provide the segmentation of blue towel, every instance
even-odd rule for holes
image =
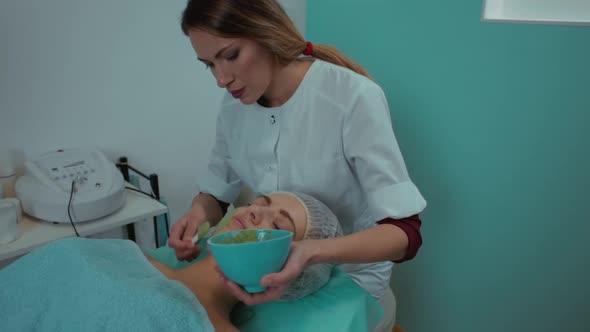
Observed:
[[[188,288],[176,281],[169,280],[150,264],[136,244],[127,240],[83,239],[74,238],[57,241],[44,246],[21,258],[0,271],[0,331],[77,331],[159,331],[214,331],[205,310]]]

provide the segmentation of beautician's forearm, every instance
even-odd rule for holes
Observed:
[[[398,260],[404,257],[408,244],[408,238],[405,232],[399,227],[392,225],[379,225],[364,231],[341,237],[331,239],[319,240],[313,240],[312,246],[313,250],[311,263],[329,262],[334,263],[366,263],[384,261],[393,261]]]
[[[198,214],[204,214],[206,220],[210,222],[211,226],[215,225],[222,219],[223,215],[222,209],[216,199],[212,196],[208,194],[204,193],[199,193],[193,200],[191,210]]]

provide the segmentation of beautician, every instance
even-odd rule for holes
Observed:
[[[381,302],[386,312],[395,307],[395,299],[389,285],[393,263],[407,261],[415,256],[421,244],[419,213],[426,207],[426,202],[410,178],[392,128],[389,107],[383,91],[369,76],[366,71],[334,48],[305,41],[280,5],[274,0],[233,1],[229,0],[189,0],[182,17],[181,29],[189,38],[198,58],[213,74],[219,87],[227,90],[217,121],[216,138],[206,176],[198,181],[198,194],[194,199],[191,209],[173,225],[169,242],[180,260],[193,260],[201,250],[190,242],[200,224],[220,221],[228,206],[236,200],[244,184],[256,193],[280,191],[294,191],[309,194],[324,202],[339,218],[346,236],[324,240],[308,240],[293,244],[290,256],[283,270],[262,279],[261,284],[270,288],[264,293],[249,294],[228,280],[228,285],[238,299],[247,304],[256,304],[279,299],[291,281],[297,277],[306,266],[322,262],[338,263],[357,283]],[[380,326],[390,331],[395,318],[391,317]]]

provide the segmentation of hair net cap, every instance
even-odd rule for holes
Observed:
[[[337,237],[342,235],[342,230],[338,219],[327,206],[315,198],[306,194],[295,192],[296,193],[286,192],[285,193],[295,198],[302,204],[305,209],[307,219],[307,223],[303,239],[325,239]],[[281,300],[296,300],[312,293],[324,286],[329,281],[333,266],[334,265],[326,263],[320,263],[306,267],[300,276],[292,282],[281,298]]]

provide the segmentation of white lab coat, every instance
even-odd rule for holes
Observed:
[[[375,226],[375,222],[387,217],[402,218],[421,212],[426,206],[425,200],[409,177],[392,128],[388,104],[381,88],[371,80],[339,66],[315,59],[293,96],[284,105],[268,109],[257,104],[244,105],[227,94],[218,117],[216,138],[207,175],[199,179],[197,190],[211,194],[225,202],[234,202],[244,184],[258,194],[280,191],[294,191],[307,193],[324,202],[340,219],[345,235]],[[380,297],[389,285],[392,262],[382,262],[369,264],[346,264],[341,266],[358,283],[376,297]]]

